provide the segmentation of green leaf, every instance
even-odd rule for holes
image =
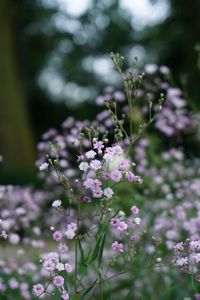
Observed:
[[[103,235],[99,251],[98,258],[98,266],[100,266],[102,262],[104,248],[106,237],[106,231]]]
[[[83,248],[82,249],[82,245],[79,236],[77,239],[78,243],[79,251],[80,249],[81,260],[81,264],[85,266],[86,268],[87,266],[86,261]]]
[[[93,262],[96,258],[98,254],[102,238],[102,236],[100,236],[97,241],[94,249],[92,252],[91,256],[89,258],[88,264],[89,263]]]

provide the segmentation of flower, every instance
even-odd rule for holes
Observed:
[[[84,196],[82,200],[83,202],[87,203],[91,202],[91,198],[88,196]]]
[[[53,234],[53,239],[56,241],[60,241],[61,240],[63,236],[61,232],[59,231],[55,231]]]
[[[177,266],[183,266],[188,264],[188,258],[186,257],[180,257],[182,258],[178,258],[175,263]]]
[[[76,235],[74,230],[70,229],[68,229],[65,233],[65,234],[68,240],[69,238],[70,240],[74,238],[75,236]]]
[[[65,263],[65,266],[64,264],[66,272],[71,273],[73,271],[73,267],[68,263]]]
[[[115,251],[119,252],[123,252],[123,244],[116,241],[112,243],[112,249]]]
[[[96,198],[101,198],[103,195],[103,190],[101,188],[97,188],[93,190],[93,197]]]
[[[96,141],[93,145],[94,149],[98,150],[99,151],[103,149],[104,147],[103,142],[101,141]]]
[[[63,263],[57,263],[56,268],[58,271],[63,271],[65,268]]]
[[[108,187],[109,188],[104,189],[104,191],[103,192],[107,199],[111,199],[114,193],[112,189]]]
[[[50,272],[54,270],[56,265],[55,264],[51,259],[47,259],[49,260],[44,261],[43,266],[46,270]]]
[[[54,200],[52,204],[52,207],[57,208],[61,206],[62,202],[61,200]]]
[[[134,219],[135,224],[140,225],[141,221],[141,218],[138,217]]]
[[[33,286],[33,291],[36,296],[39,296],[43,294],[45,290],[43,285],[39,283]]]
[[[126,160],[122,160],[119,165],[119,169],[124,170],[126,170],[130,168],[130,161],[125,159]]]
[[[121,232],[125,230],[127,230],[128,226],[126,222],[117,218],[112,218],[110,222],[113,228],[114,228],[120,231]]]
[[[119,170],[115,170],[111,172],[111,178],[113,181],[118,183],[122,178],[122,175],[120,171]]]
[[[9,235],[9,242],[14,245],[18,244],[20,240],[20,238],[18,234],[13,233]]]
[[[63,277],[58,275],[59,276],[55,276],[53,280],[53,284],[58,287],[62,287],[64,284],[64,278]]]
[[[69,295],[65,289],[63,292],[62,290],[61,298],[64,300],[68,300],[69,299]]]
[[[96,152],[92,150],[89,151],[85,153],[87,154],[85,154],[88,159],[92,159],[96,156]]]
[[[42,171],[47,169],[49,165],[49,164],[45,162],[46,163],[42,163],[39,167],[39,170]]]
[[[139,209],[135,206],[132,206],[131,208],[131,212],[133,215],[137,215],[139,213]]]
[[[90,165],[86,162],[81,162],[79,166],[79,169],[82,171],[86,172],[88,170],[89,166]]]
[[[98,160],[92,160],[90,164],[90,168],[94,170],[102,169],[101,168],[101,162]]]
[[[126,171],[125,178],[126,178],[128,182],[134,182],[135,175],[130,171],[128,171],[127,173]]]
[[[184,250],[183,243],[184,242],[178,242],[180,243],[176,243],[174,246],[174,249],[177,251],[183,251]]]

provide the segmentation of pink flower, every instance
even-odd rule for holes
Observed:
[[[65,268],[66,272],[71,273],[73,271],[73,267],[68,263],[65,263]]]
[[[113,147],[114,153],[115,155],[119,156],[123,154],[123,150],[121,146],[117,145]]]
[[[9,242],[14,245],[18,244],[20,240],[20,238],[18,234],[12,233],[14,234],[10,234],[9,237]]]
[[[123,252],[123,244],[116,241],[112,243],[112,249],[115,251],[119,252]]]
[[[118,182],[122,179],[122,175],[120,171],[119,170],[115,170],[111,172],[111,178],[114,182]]]
[[[56,241],[60,241],[61,240],[63,236],[61,232],[59,231],[55,231],[53,234],[53,239]]]
[[[103,149],[104,147],[103,142],[101,141],[96,141],[93,145],[94,149],[98,150],[99,151]]]
[[[116,218],[112,218],[110,222],[112,226],[113,227],[120,231],[121,232],[125,230],[127,230],[128,226],[126,222],[122,220]]]
[[[69,299],[69,295],[65,289],[63,292],[62,290],[61,298],[64,300],[68,300]]]
[[[180,243],[176,243],[174,246],[174,249],[177,251],[183,251],[184,249],[184,247],[183,242],[178,242]]]
[[[97,188],[93,190],[93,197],[96,198],[101,198],[103,196],[103,192],[101,188]]]
[[[110,222],[112,226],[112,227],[117,228],[119,226],[120,220],[121,219],[113,218],[112,218]]]
[[[106,172],[104,172],[103,171],[102,176],[105,180],[109,180],[110,178],[110,173]]]
[[[130,161],[125,159],[126,160],[122,160],[119,165],[119,169],[124,170],[126,170],[130,168]]]
[[[55,268],[55,263],[50,259],[45,261],[44,260],[43,266],[46,270],[50,272],[54,270]]]
[[[126,178],[128,182],[134,182],[135,175],[130,171],[128,172],[126,172],[125,177]]]
[[[131,212],[133,215],[137,215],[139,213],[139,209],[135,206],[132,206],[131,208]]]
[[[42,284],[39,283],[39,284],[34,285],[33,287],[33,291],[36,296],[39,296],[43,294],[45,290]]]
[[[91,202],[91,198],[88,196],[84,196],[82,200],[83,202],[87,203]]]
[[[97,179],[87,178],[84,182],[83,184],[86,189],[90,189],[91,190],[95,188],[99,188],[102,184],[100,180]]]
[[[196,281],[200,283],[200,275],[196,275],[195,280],[196,278]]]
[[[11,278],[9,281],[9,285],[11,289],[15,289],[19,287],[19,283],[15,278]]]
[[[55,276],[53,280],[54,285],[58,287],[62,287],[64,284],[64,278],[61,276]]]
[[[182,258],[178,258],[176,261],[176,265],[179,266],[183,266],[188,264],[188,258],[186,257],[180,257]]]

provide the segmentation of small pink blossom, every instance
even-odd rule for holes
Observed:
[[[33,291],[36,296],[39,296],[43,294],[45,290],[43,285],[39,283],[39,284],[34,285],[33,287]]]
[[[45,261],[44,260],[43,266],[47,271],[52,272],[55,268],[56,267],[55,263],[51,260],[50,259]]]
[[[139,209],[135,206],[132,206],[131,208],[131,212],[133,215],[137,215],[139,213]]]
[[[64,284],[64,278],[63,277],[58,275],[59,276],[55,276],[53,280],[54,285],[58,287],[62,287]]]
[[[64,264],[66,272],[70,273],[73,272],[73,268],[71,264],[67,263],[65,263],[65,266]]]
[[[123,252],[123,244],[116,241],[112,243],[112,249],[115,251],[119,252]]]
[[[96,141],[93,145],[94,149],[96,149],[98,151],[102,150],[104,147],[103,142],[101,141]]]
[[[60,241],[63,237],[63,236],[62,232],[58,231],[55,231],[53,234],[53,239],[56,241]]]
[[[126,170],[130,168],[130,161],[125,159],[126,160],[122,160],[119,165],[119,169],[122,170]]]
[[[118,183],[118,181],[119,183],[122,178],[122,174],[119,170],[115,170],[111,172],[111,178],[113,181]]]
[[[106,172],[104,172],[103,171],[102,176],[105,180],[109,180],[111,178],[110,173]]]
[[[62,290],[61,298],[64,300],[68,300],[69,299],[69,295],[65,289],[63,292]]]

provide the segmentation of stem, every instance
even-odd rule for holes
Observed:
[[[74,277],[75,283],[75,294],[77,293],[78,281],[77,275],[78,273],[78,236],[77,237],[76,235],[75,246],[75,273]],[[80,222],[80,202],[81,201],[77,200],[78,204],[77,205],[77,219],[76,217],[77,223],[77,235],[78,235]]]

